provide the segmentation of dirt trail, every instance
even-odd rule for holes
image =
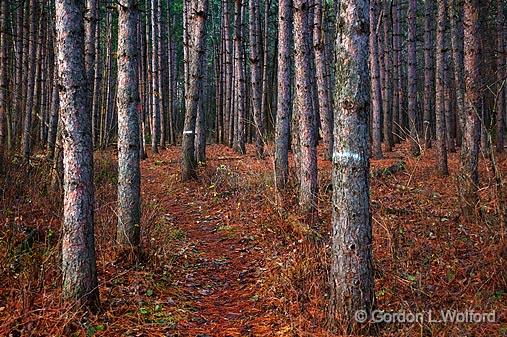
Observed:
[[[249,231],[254,224],[248,221],[240,223],[233,210],[235,201],[225,199],[218,203],[213,198],[213,194],[207,193],[209,188],[203,180],[181,184],[175,174],[179,168],[174,159],[177,154],[172,151],[165,151],[142,163],[142,173],[144,198],[148,197],[156,201],[165,214],[166,219],[175,226],[183,238],[175,242],[175,249],[180,257],[173,266],[172,275],[178,294],[177,302],[183,305],[188,315],[176,323],[173,331],[181,336],[247,336],[268,333],[265,320],[261,325],[255,323],[263,313],[256,293],[258,277],[264,263],[263,251],[256,243],[255,237]]]

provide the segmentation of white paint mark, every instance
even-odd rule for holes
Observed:
[[[349,162],[356,163],[362,163],[363,160],[360,154],[346,151],[344,152],[334,152],[333,155],[333,162],[338,163],[351,163]]]
[[[191,130],[186,130],[182,132],[184,133],[182,134],[192,134],[195,132]]]

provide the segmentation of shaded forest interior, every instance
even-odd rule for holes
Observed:
[[[391,336],[499,336],[507,334],[507,252],[505,176],[507,165],[504,142],[507,123],[507,3],[502,0],[180,0],[0,0],[0,336],[299,336],[372,335]],[[492,321],[472,315],[468,321],[430,321],[448,311],[492,314]],[[381,313],[422,313],[423,321],[389,321]]]

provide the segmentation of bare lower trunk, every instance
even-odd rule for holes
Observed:
[[[82,1],[76,0],[56,0],[56,24],[58,51],[58,62],[60,87],[61,112],[63,131],[64,171],[64,206],[62,248],[63,298],[70,303],[77,302],[89,307],[97,307],[99,303],[99,297],[95,255],[93,209],[94,205],[93,164],[90,110],[88,106],[84,56],[82,52],[84,48],[84,30]]]
[[[310,3],[306,0],[296,0],[294,3],[294,32],[295,56],[295,102],[299,120],[300,179],[299,203],[302,210],[310,222],[314,221],[316,215],[317,199],[317,162],[315,113],[312,102],[311,77],[309,39],[308,14]]]
[[[243,30],[242,29],[243,16],[242,14],[243,0],[235,0],[235,9],[234,54],[235,86],[235,95],[236,95],[234,116],[235,122],[235,126],[234,128],[235,132],[233,148],[240,154],[246,153],[245,140],[245,119],[246,121],[245,100],[246,91],[245,82],[245,75],[242,60]]]
[[[368,59],[368,1],[360,0],[342,0],[341,23],[337,48],[336,96],[337,110],[334,116],[335,138],[333,158],[333,204],[330,282],[331,292],[330,320],[334,325],[341,324],[343,334],[358,330],[358,321],[355,313],[359,310],[364,311],[365,317],[369,317],[374,301],[374,290],[372,252],[372,237],[371,218],[369,206],[369,167],[368,116],[370,107]]]
[[[192,27],[192,34],[190,34],[190,45],[188,58],[188,72],[189,78],[186,86],[187,90],[185,93],[185,116],[182,143],[182,162],[181,171],[183,181],[193,179],[197,176],[194,151],[195,147],[195,130],[197,107],[199,100],[199,88],[203,75],[199,65],[203,64],[202,60],[204,53],[205,22],[207,6],[207,0],[190,0],[189,21],[187,28]]]
[[[503,0],[497,0],[497,40],[496,49],[497,80],[496,101],[496,151],[499,153],[503,152],[504,148],[504,129],[505,99],[505,85],[504,81],[505,69],[505,48],[504,50],[505,40],[504,28],[505,22]]]
[[[449,13],[450,18],[452,54],[454,82],[456,87],[455,89],[456,101],[457,107],[456,105],[457,123],[458,130],[462,130],[464,123],[464,92],[463,69],[463,57],[462,34],[462,25],[458,25],[458,18],[461,17],[461,7],[456,0],[452,0]],[[460,145],[462,137],[458,137],[457,141]]]
[[[286,186],[288,179],[288,154],[290,138],[291,106],[291,53],[292,45],[291,41],[292,23],[292,0],[280,0],[278,18],[279,23],[278,32],[279,37],[278,62],[278,92],[276,121],[275,138],[275,183],[278,190],[282,189]]]
[[[332,115],[330,95],[328,88],[326,75],[325,46],[324,33],[322,24],[323,20],[323,15],[322,0],[316,0],[314,16],[313,35],[313,46],[315,57],[315,63],[316,79],[318,94],[318,109],[320,117],[320,121],[322,132],[322,138],[325,150],[325,157],[327,160],[331,160],[333,144],[333,136]]]
[[[262,106],[262,82],[260,44],[259,0],[250,0],[249,5],[250,27],[249,25],[250,51],[251,86],[251,91],[252,95],[251,99],[251,103],[254,120],[256,150],[258,158],[264,158],[264,131],[265,127],[264,114],[261,110]]]
[[[465,75],[465,93],[466,97],[465,118],[465,122],[463,134],[463,142],[461,152],[460,171],[458,177],[460,189],[460,200],[464,217],[469,220],[473,219],[477,212],[479,175],[478,168],[478,160],[480,129],[479,116],[480,110],[480,97],[481,77],[479,71],[480,61],[479,57],[480,53],[479,18],[479,0],[465,0],[464,5],[464,37],[465,53],[464,57]]]
[[[412,155],[417,156],[420,152],[418,141],[417,124],[417,80],[416,47],[416,31],[417,27],[416,23],[417,19],[416,13],[417,5],[417,0],[409,0],[408,21],[408,97],[408,112],[410,136],[410,147]]]
[[[436,129],[436,138],[438,158],[438,166],[439,172],[443,175],[448,175],[447,152],[445,113],[445,105],[444,98],[446,69],[445,64],[446,51],[445,48],[445,24],[447,17],[447,0],[439,0],[438,5],[437,32],[436,41],[436,88],[435,92],[436,96],[435,101]]]
[[[433,60],[434,54],[433,39],[434,15],[434,0],[425,0],[424,38],[424,80],[423,125],[423,132],[425,144],[425,148],[431,148],[431,121],[434,110],[433,98],[434,96],[434,69]]]
[[[31,140],[32,118],[32,114],[34,106],[34,99],[35,91],[34,89],[36,77],[35,75],[36,69],[37,33],[36,29],[37,25],[36,19],[38,15],[37,7],[38,7],[36,0],[30,0],[30,6],[29,50],[29,54],[26,55],[28,59],[26,94],[26,99],[24,117],[23,132],[22,137],[23,157],[25,160],[29,160],[31,149]]]
[[[381,137],[381,109],[382,99],[381,95],[380,74],[378,55],[377,33],[376,28],[378,13],[378,0],[371,0],[370,3],[369,15],[370,23],[369,47],[370,53],[371,84],[372,104],[372,155],[374,159],[378,159],[382,158]]]
[[[118,114],[118,166],[119,170],[118,181],[118,209],[117,242],[125,249],[138,251],[140,240],[140,221],[141,213],[139,147],[139,135],[138,106],[140,102],[138,86],[138,62],[137,31],[138,9],[136,0],[120,0],[119,8],[118,53],[119,60],[118,65],[118,94],[117,98]]]

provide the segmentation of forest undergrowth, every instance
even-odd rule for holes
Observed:
[[[95,156],[95,184],[96,190],[95,233],[101,305],[101,312],[87,314],[63,306],[61,299],[60,243],[62,202],[59,191],[50,185],[51,166],[41,157],[34,157],[28,164],[14,158],[2,178],[0,225],[0,336],[331,336],[326,328],[327,280],[331,210],[331,162],[319,159],[319,221],[312,226],[307,226],[297,212],[297,181],[291,181],[284,195],[278,195],[274,189],[272,155],[261,161],[252,155],[255,149],[248,147],[249,155],[239,156],[224,146],[212,145],[207,148],[207,165],[200,167],[200,180],[181,183],[178,172],[180,151],[176,148],[168,148],[142,162],[142,258],[135,263],[115,253],[117,169],[114,150],[98,151]],[[481,219],[474,223],[461,222],[455,177],[459,162],[458,153],[449,156],[450,177],[442,177],[434,170],[436,157],[433,148],[416,158],[410,157],[408,147],[402,145],[384,159],[371,161],[371,192],[376,308],[392,312],[438,312],[442,310],[471,310],[484,313],[495,311],[496,323],[447,324],[427,322],[417,323],[377,324],[371,331],[384,336],[497,336],[507,334],[506,265],[501,253],[501,225],[498,220],[493,175],[485,160],[481,161]],[[501,172],[507,172],[507,156],[497,158]]]

